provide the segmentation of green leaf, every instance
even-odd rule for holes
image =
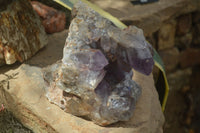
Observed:
[[[72,10],[73,6],[78,0],[52,0],[55,1],[57,3],[70,10]]]
[[[155,84],[156,84],[156,89],[158,90],[159,96],[160,101],[162,101],[162,108],[163,112],[164,112],[168,96],[169,91],[169,87],[165,71],[164,64],[161,58],[158,53],[157,53],[155,49],[152,50],[154,50],[154,54],[153,58],[155,63],[155,66],[157,66],[161,72],[161,75],[160,73],[157,81]]]
[[[160,74],[157,82],[156,83],[156,87],[159,93],[159,97],[162,105],[162,109],[164,112],[169,90],[168,80],[167,82],[167,80],[165,71],[163,62],[158,53],[157,53],[155,49],[154,50],[154,54],[153,59],[154,57],[155,66],[158,67],[161,73]],[[96,5],[86,0],[81,0],[81,1],[85,3],[91,8],[100,14],[100,15],[109,20],[118,27],[122,29],[126,28],[127,26],[124,24],[118,19],[102,9]],[[64,7],[69,8],[67,9],[72,10],[74,4],[80,0],[54,0],[54,1],[58,3]]]

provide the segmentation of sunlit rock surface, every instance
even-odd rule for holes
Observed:
[[[28,59],[29,59],[37,52],[47,44],[47,37],[38,15],[34,12],[30,3],[26,0],[0,0],[0,66],[6,64],[12,64],[16,62],[17,61],[22,62]]]
[[[74,18],[71,23],[68,36],[66,42],[63,53],[63,57],[62,60],[44,69],[44,77],[47,87],[46,86],[47,91],[46,95],[49,101],[59,106],[67,112],[77,116],[81,116],[91,120],[100,125],[105,126],[120,121],[126,121],[130,119],[133,114],[135,105],[141,94],[141,88],[136,82],[132,80],[133,73],[132,68],[144,74],[149,75],[151,72],[154,64],[152,56],[152,48],[146,41],[141,30],[135,27],[130,27],[126,29],[122,30],[113,25],[110,21],[102,17],[97,13],[83,3],[79,2],[75,6],[72,14]]]

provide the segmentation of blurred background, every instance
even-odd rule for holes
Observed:
[[[131,0],[89,0],[99,6],[103,9],[107,11],[127,25],[134,25],[142,29],[146,38],[158,52],[163,60],[165,67],[170,88],[169,95],[164,114],[165,116],[164,133],[200,133],[200,62],[200,0],[161,0],[151,3],[143,3],[137,2],[137,4],[131,3]],[[52,7],[58,11],[64,12],[59,16],[54,14],[49,16],[39,14],[47,33],[50,34],[67,29],[70,23],[70,11],[56,3],[50,0],[37,0],[47,6]],[[58,29],[52,29],[51,25],[46,25],[51,22],[55,24],[54,21],[58,21],[58,25]],[[156,82],[159,72],[156,67],[153,72],[155,80]],[[59,22],[63,22],[62,27]],[[47,8],[47,10],[53,10],[48,8]]]

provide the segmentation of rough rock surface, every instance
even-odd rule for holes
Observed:
[[[149,36],[150,35],[161,27],[163,22],[169,19],[175,18],[176,17],[182,14],[190,12],[197,10],[199,10],[200,2],[199,0],[160,0],[157,2],[141,5],[135,5],[131,4],[130,0],[118,0],[116,3],[116,0],[89,0],[91,1],[102,8],[110,13],[114,16],[118,18],[126,24],[128,25],[132,24],[137,26],[138,27],[143,29],[144,31],[145,36]]]
[[[178,36],[183,35],[184,35],[190,31],[192,26],[192,15],[190,14],[185,14],[187,15],[183,15],[179,17],[178,16],[177,25],[176,33]]]
[[[200,37],[199,39],[200,31],[200,24],[195,24],[193,30],[193,38],[192,42],[195,46],[199,47],[200,45]]]
[[[75,6],[72,13],[75,16],[70,25],[68,38],[67,38],[63,53],[64,54],[62,60],[55,64],[44,69],[44,78],[47,84],[48,91],[46,95],[49,101],[59,106],[67,112],[77,116],[85,117],[100,125],[105,126],[120,121],[128,121],[132,116],[135,105],[141,94],[141,88],[132,78],[133,73],[131,67],[144,74],[149,75],[152,71],[154,63],[152,55],[152,47],[145,39],[142,30],[135,27],[130,27],[126,29],[122,30],[115,26],[109,21],[101,16],[82,2],[78,2]]]
[[[49,33],[53,33],[63,31],[65,29],[66,19],[65,13],[57,10],[51,7],[45,5],[37,1],[31,1],[32,6],[34,10],[35,10],[42,20],[42,23],[44,27],[46,32]]]
[[[175,37],[176,25],[176,21],[173,21],[173,20],[169,22],[162,25],[158,33],[158,50],[163,50],[169,48],[173,48],[173,47],[175,43]]]
[[[0,5],[0,66],[4,64],[12,64],[18,61],[22,62],[28,59],[34,55],[37,51],[44,47],[47,43],[47,39],[46,34],[43,27],[42,26],[39,18],[35,12],[33,10],[31,5],[28,1],[24,0],[9,0],[7,1],[2,1]]]
[[[63,133],[81,133],[79,132],[88,133],[123,133],[162,133],[162,127],[164,122],[164,118],[159,101],[157,92],[155,88],[152,74],[148,76],[135,72],[133,79],[140,85],[142,89],[142,93],[140,98],[135,108],[133,116],[129,121],[125,122],[120,122],[115,124],[108,127],[102,127],[97,125],[90,121],[74,116],[70,114],[66,113],[56,105],[50,103],[45,96],[45,92],[44,89],[45,85],[43,79],[41,71],[42,68],[54,63],[58,60],[62,58],[62,53],[63,45],[65,41],[67,35],[66,31],[61,33],[57,33],[49,36],[49,43],[47,47],[39,52],[30,60],[24,64],[20,66],[17,65],[13,66],[7,66],[1,67],[0,72],[0,80],[1,84],[0,93],[0,104],[4,104],[7,109],[13,112],[16,117],[26,126],[31,129],[35,132],[41,132],[43,133],[48,132],[52,133],[56,132]],[[15,74],[18,73],[15,77],[8,80],[5,80],[8,78],[3,74],[11,75]],[[4,82],[2,85],[2,80]]]
[[[200,63],[199,54],[200,56],[200,49],[193,48],[189,48],[185,50],[186,51],[181,52],[180,57],[180,64],[181,68],[185,68],[197,65],[199,65]]]
[[[185,49],[190,47],[193,40],[194,40],[193,37],[192,33],[190,32],[186,34],[185,35],[180,37],[176,37],[175,42],[175,46],[176,46],[180,49]]]
[[[185,85],[189,84],[190,80],[191,79],[187,77],[190,77],[192,74],[192,70],[189,68],[185,69],[179,70],[173,73],[169,74],[168,73],[167,79],[168,77],[168,81],[171,86],[171,88],[169,89],[173,90],[180,91],[181,87],[185,86]]]
[[[167,72],[171,72],[172,71],[176,68],[180,61],[180,53],[177,48],[174,47],[174,48],[163,50],[159,51],[159,53],[165,63],[165,68]]]

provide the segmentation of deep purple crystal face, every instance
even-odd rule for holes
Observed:
[[[109,64],[106,69],[108,74],[114,79],[118,82],[119,82],[125,79],[125,77],[127,74],[128,73],[132,72],[131,68],[132,69],[130,65],[125,63],[125,62],[119,59],[117,59],[117,60]]]
[[[148,50],[140,49],[136,50],[132,49],[127,49],[127,56],[129,64],[136,70],[144,74],[149,75],[152,71],[154,63],[152,56],[149,50],[147,49]]]
[[[146,41],[144,36],[142,30],[139,29],[133,26],[134,27],[129,27],[122,31],[119,29],[115,27],[111,28],[108,29],[108,34],[110,38],[111,39],[106,39],[105,37],[101,38],[101,39],[105,40],[100,42],[102,43],[109,44],[109,52],[107,52],[104,50],[105,48],[104,44],[101,44],[101,46],[106,55],[107,58],[110,59],[108,55],[113,55],[116,57],[114,58],[120,59],[124,62],[129,65],[134,69],[146,75],[149,75],[152,71],[154,63],[153,58],[152,52],[153,50],[152,46]]]
[[[146,75],[149,75],[152,71],[154,64],[154,63],[151,52],[150,50],[145,48],[143,49],[130,48],[126,49],[122,47],[119,47],[118,50],[118,54],[119,58],[128,64],[133,68],[138,71]]]
[[[154,64],[152,52],[152,47],[145,39],[142,33],[139,32],[140,30],[132,28],[123,32],[115,28],[114,27],[114,31],[111,32],[109,36],[102,36],[100,39],[100,43],[97,43],[97,47],[101,49],[106,56],[106,57],[109,61],[111,63],[115,62],[117,60],[121,60],[122,64],[125,64],[146,75],[149,75],[152,71]],[[134,30],[135,34],[132,33],[132,30]],[[117,68],[117,63],[116,66]]]

